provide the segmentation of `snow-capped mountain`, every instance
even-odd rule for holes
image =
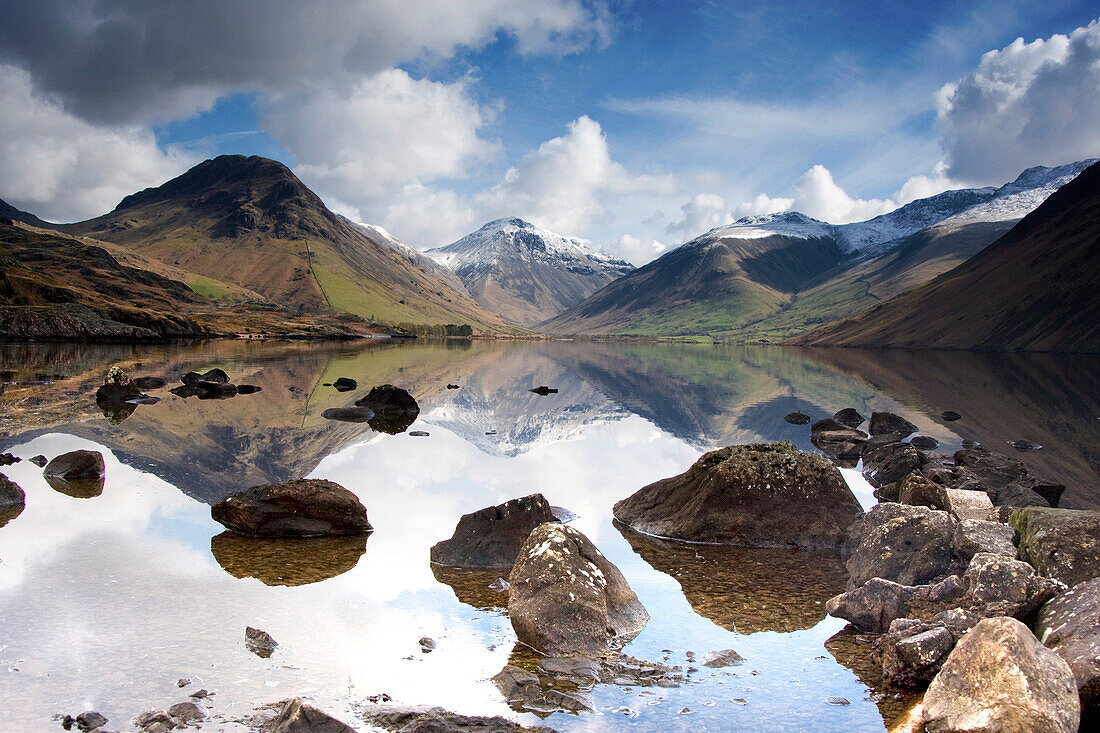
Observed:
[[[383,227],[376,225],[353,221],[342,216],[337,215],[345,222],[365,235],[373,241],[387,247],[404,256],[412,264],[444,282],[450,287],[465,295],[469,295],[463,283],[450,268],[443,266],[434,259],[413,247],[399,240]]]
[[[795,212],[740,218],[732,224],[714,229],[691,241],[688,245],[712,242],[722,238],[755,239],[771,236],[781,236],[800,239],[833,238],[842,250],[861,257],[886,251],[896,242],[917,232],[942,223],[957,225],[985,222],[1015,221],[1022,218],[1039,206],[1050,194],[1073,179],[1096,160],[1092,159],[1054,167],[1036,166],[1023,171],[1015,180],[998,188],[990,187],[952,190],[911,202],[893,211],[865,221],[841,225],[832,225]]]
[[[429,250],[425,254],[454,271],[470,293],[482,306],[519,325],[532,326],[556,315],[634,268],[627,262],[589,249],[584,240],[564,237],[519,219],[512,218],[497,220],[445,247]]]

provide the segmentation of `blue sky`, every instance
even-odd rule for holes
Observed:
[[[337,212],[382,226],[419,248],[445,244],[499,216],[519,216],[640,263],[686,239],[740,216],[796,209],[837,224],[868,218],[914,198],[958,186],[1004,183],[1030,164],[1057,164],[1100,154],[1100,32],[1095,4],[1086,2],[640,2],[572,0],[428,0],[294,3],[289,0],[202,0],[181,4],[127,0],[45,0],[32,4],[0,0],[0,11],[10,20],[0,32],[0,151],[0,198],[52,220],[74,220],[105,212],[127,193],[162,182],[208,156],[224,153],[262,154],[285,162]]]

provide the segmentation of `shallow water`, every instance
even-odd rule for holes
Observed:
[[[432,569],[427,548],[450,535],[461,514],[536,491],[578,515],[573,522],[619,567],[653,618],[625,652],[641,659],[698,667],[678,689],[601,685],[582,689],[594,711],[550,714],[545,723],[560,730],[880,730],[910,702],[878,689],[861,645],[823,612],[824,600],[844,587],[844,570],[835,558],[811,554],[677,545],[638,535],[611,522],[611,505],[652,481],[682,472],[705,450],[719,445],[787,439],[810,451],[808,426],[788,426],[782,415],[800,409],[816,420],[844,407],[892,410],[909,418],[950,453],[967,437],[1011,453],[1005,442],[1026,437],[1044,449],[1017,455],[1034,470],[1068,484],[1064,505],[1099,508],[1096,358],[886,353],[758,347],[476,342],[345,345],[221,342],[157,347],[3,346],[0,355],[5,387],[0,399],[0,450],[25,458],[87,447],[105,452],[108,476],[100,494],[69,496],[50,487],[28,460],[2,469],[27,492],[26,509],[0,528],[0,693],[11,730],[53,729],[52,714],[98,709],[120,728],[135,714],[179,702],[200,686],[217,693],[205,706],[225,731],[259,705],[300,694],[354,724],[353,706],[383,691],[400,703],[440,705],[467,713],[510,715],[534,724],[535,715],[510,710],[489,679],[508,662],[529,666],[533,660],[515,648],[504,596],[487,589],[492,575]],[[333,479],[359,495],[376,530],[367,540],[245,541],[228,534],[210,518],[209,505],[231,490],[302,476]],[[108,421],[91,398],[106,369],[116,363],[135,376],[162,376],[174,383],[184,371],[217,367],[263,391],[226,400],[182,400],[155,389],[162,401]],[[348,406],[374,384],[406,386],[423,410],[413,427],[429,437],[374,433],[367,424],[325,421],[324,409]],[[281,644],[269,660],[252,655],[244,646],[244,626],[264,628]],[[733,648],[746,658],[739,666],[714,671],[699,664],[707,651]],[[322,385],[341,376],[356,378],[360,389],[343,394]],[[844,471],[865,505],[874,501],[852,471]],[[435,652],[422,654],[417,640],[426,634],[438,642]],[[526,391],[544,383],[561,391],[544,397]],[[938,419],[944,408],[963,413],[958,423]],[[850,705],[827,705],[829,697],[846,697]]]

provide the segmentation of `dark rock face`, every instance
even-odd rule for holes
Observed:
[[[880,504],[870,510],[859,529],[861,533],[858,544],[846,562],[850,577],[848,589],[855,589],[875,576],[907,585],[919,585],[949,574],[960,567],[951,549],[955,520],[945,512],[919,506]]]
[[[898,482],[898,502],[903,504],[925,506],[936,509],[943,510],[947,509],[946,493],[944,487],[930,480],[921,474],[915,472],[909,474]]]
[[[863,453],[863,476],[874,486],[879,487],[899,481],[911,473],[920,471],[927,461],[915,447],[910,444],[891,442],[876,449]]]
[[[546,396],[550,394],[556,394],[559,390],[556,388],[551,388],[547,386],[543,385],[529,390],[531,392],[541,396]]]
[[[540,712],[562,710],[574,713],[592,711],[592,704],[588,697],[578,692],[558,689],[548,685],[544,686],[539,675],[511,665],[507,665],[491,679],[510,706],[517,711],[535,711]],[[559,672],[559,665],[551,664],[555,671],[551,676],[589,684],[600,680],[600,665],[597,660],[580,657],[567,659],[551,659],[543,661],[558,662],[572,662],[565,675]]]
[[[301,479],[280,484],[260,485],[225,497],[211,508],[211,514],[214,519],[228,528],[242,534],[259,537],[304,537],[364,534],[372,531],[365,508],[353,493],[331,481],[315,479]]]
[[[0,510],[6,509],[17,506],[22,506],[25,502],[25,493],[19,486],[4,475],[0,473]]]
[[[397,434],[405,431],[415,420],[419,413],[419,407],[416,401],[406,390],[389,384],[373,387],[367,395],[355,402],[355,406],[373,411],[375,416],[367,421],[372,429],[389,434]]]
[[[270,634],[262,630],[248,626],[245,631],[245,639],[246,647],[253,653],[262,658],[270,658],[279,645]]]
[[[935,439],[928,436],[918,435],[910,439],[909,443],[920,450],[929,451],[934,450],[939,446],[939,442]]]
[[[344,392],[356,390],[358,386],[357,380],[345,377],[339,377],[331,384],[337,391]]]
[[[509,577],[510,588],[508,610],[510,620],[519,640],[544,654],[552,656],[598,656],[606,653],[611,645],[625,643],[638,634],[649,620],[648,614],[617,568],[605,558],[587,537],[571,527],[547,522],[533,530],[520,550]]]
[[[1012,512],[1009,522],[1019,535],[1019,556],[1028,562],[1041,574],[1061,581],[1071,587],[1100,576],[1100,512],[1045,508],[1024,508]]]
[[[271,733],[355,733],[354,729],[315,707],[304,702],[299,698],[291,698],[285,702],[279,715],[272,724]]]
[[[975,480],[989,495],[994,505],[1015,507],[1036,506],[1057,506],[1064,486],[1043,480],[1031,475],[1023,464],[1017,459],[997,453],[981,446],[958,451],[953,455],[956,466],[967,469],[967,475]]]
[[[77,450],[56,457],[46,465],[43,471],[43,476],[68,480],[83,479],[99,479],[105,474],[105,466],[102,454],[97,451]]]
[[[889,412],[873,412],[870,420],[869,433],[874,436],[890,433],[898,434],[900,440],[917,431],[918,427],[904,418]]]
[[[432,562],[447,566],[481,568],[511,568],[522,546],[532,531],[541,524],[555,521],[550,505],[541,494],[533,494],[462,516],[452,537],[433,546],[430,553]]]
[[[927,733],[942,733],[968,731],[1054,731],[1065,733],[1077,732],[1080,716],[1076,685],[1072,673],[1064,660],[1042,646],[1021,622],[1009,618],[993,618],[982,621],[958,643],[931,684],[924,698],[923,719]]]
[[[1100,577],[1077,585],[1067,592],[1051,600],[1040,610],[1034,632],[1045,646],[1053,650],[1068,663],[1076,681],[1082,710],[1094,715],[1100,712]]]
[[[951,422],[960,420],[962,416],[958,413],[950,410],[946,410],[942,412],[940,416],[944,421]]]
[[[794,547],[804,549],[838,550],[849,526],[864,513],[835,466],[819,455],[801,452],[789,442],[728,447],[706,453],[686,473],[651,484],[614,506],[614,517],[638,531],[668,538],[754,547]]]
[[[793,412],[786,415],[784,419],[787,423],[795,425],[802,425],[810,423],[810,417],[800,412]]]
[[[889,631],[879,639],[879,652],[882,656],[883,678],[897,686],[913,688],[923,687],[935,677],[955,645],[956,639],[949,629],[942,625],[911,619],[896,619],[890,625]]]
[[[858,428],[864,422],[865,418],[857,411],[853,408],[844,408],[833,415],[833,419],[851,428]]]
[[[862,447],[867,439],[867,434],[835,418],[827,418],[816,422],[811,427],[811,442],[831,459],[836,460],[857,460],[862,452]],[[839,415],[853,419],[842,411]]]
[[[369,423],[375,416],[374,411],[366,408],[353,407],[349,408],[331,408],[322,412],[322,418],[341,422],[360,423]]]

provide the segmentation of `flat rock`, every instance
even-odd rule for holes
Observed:
[[[76,450],[59,455],[49,462],[43,470],[43,476],[68,480],[81,479],[99,479],[105,474],[105,466],[102,454],[98,451],[82,450]]]
[[[917,431],[917,426],[902,417],[890,412],[873,412],[870,419],[869,430],[870,435],[875,436],[890,433],[897,434],[900,440]]]
[[[1036,635],[1044,645],[1054,651],[1067,662],[1075,678],[1082,709],[1094,715],[1100,712],[1100,577],[1077,585],[1067,592],[1046,603],[1040,611],[1035,628]]]
[[[523,544],[532,531],[541,524],[555,521],[552,509],[542,494],[533,494],[528,496],[511,500],[502,504],[482,509],[462,516],[451,538],[438,543],[430,549],[431,562],[454,567],[495,568],[511,568]]]
[[[952,540],[952,546],[956,556],[968,562],[976,553],[992,553],[1015,559],[1016,549],[1014,542],[1015,532],[1010,526],[996,522],[973,519],[964,519],[956,524]]]
[[[1009,519],[1010,525],[1017,531],[1019,556],[1033,566],[1042,575],[1057,579],[1071,587],[1100,576],[1100,512],[1036,507],[1014,510]]]
[[[823,456],[799,451],[792,443],[785,442],[728,447],[705,453],[686,473],[648,485],[614,506],[614,517],[640,532],[675,539],[753,547],[792,547],[804,549],[838,550],[850,525],[864,513],[837,469]]]
[[[211,507],[211,517],[233,531],[255,537],[303,537],[366,534],[372,531],[365,508],[354,494],[336,483],[319,479],[302,479],[279,484],[260,485],[226,496]]]
[[[923,720],[927,733],[986,732],[1017,731],[1071,733],[1077,731],[1080,718],[1076,684],[1068,665],[1061,657],[1041,645],[1026,626],[1012,618],[993,618],[981,621],[958,643],[929,687],[924,697]]]
[[[611,646],[624,643],[635,637],[649,621],[649,615],[618,569],[604,557],[588,538],[572,527],[555,523],[545,523],[533,530],[521,548],[509,577],[508,616],[519,640],[542,653],[551,656],[598,656],[606,653]]]
[[[283,707],[279,715],[272,724],[271,733],[355,733],[354,729],[317,708],[304,702],[299,698],[292,698],[284,702]]]
[[[984,521],[991,520],[995,515],[993,504],[988,495],[983,491],[947,488],[944,492],[945,509],[959,520],[977,520]]]

